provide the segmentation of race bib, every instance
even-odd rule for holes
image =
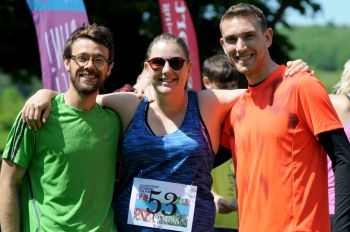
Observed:
[[[134,178],[128,213],[128,224],[141,226],[179,231],[191,231],[195,206],[197,187],[195,186],[148,179],[138,178]]]

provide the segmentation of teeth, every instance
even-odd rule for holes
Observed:
[[[245,61],[249,59],[250,59],[251,56],[249,55],[247,56],[237,56],[236,58],[239,60]]]
[[[80,72],[80,77],[87,78],[91,77],[91,78],[95,77],[93,75],[89,75],[89,73],[87,72],[82,72],[81,74]]]
[[[175,80],[172,79],[160,79],[161,82],[171,82]]]

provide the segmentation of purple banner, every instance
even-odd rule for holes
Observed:
[[[52,89],[62,93],[69,88],[70,79],[69,75],[65,69],[63,63],[63,51],[64,45],[70,34],[72,32],[78,27],[89,22],[88,21],[87,16],[83,0],[26,0],[27,4],[31,11],[36,30],[40,54],[42,76],[42,80],[44,88]]]

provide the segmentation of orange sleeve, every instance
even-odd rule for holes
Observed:
[[[301,101],[296,105],[298,106],[297,111],[299,115],[302,120],[312,132],[315,136],[320,133],[341,128],[343,127],[332,105],[326,90],[321,82],[315,77],[309,73],[302,73],[303,77],[300,77],[299,82],[298,90],[299,92],[297,101]]]

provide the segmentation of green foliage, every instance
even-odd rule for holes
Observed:
[[[0,103],[1,107],[0,120],[0,155],[5,147],[8,133],[9,133],[16,116],[23,106],[24,102],[24,99],[33,94],[33,92],[40,88],[41,84],[39,81],[34,81],[30,85],[22,83],[13,84],[11,77],[0,72]]]
[[[326,71],[314,69],[316,77],[320,79],[326,88],[328,93],[332,93],[333,89],[335,84],[339,81],[341,73],[341,70],[335,71]]]
[[[290,53],[291,59],[296,59],[300,58],[304,60],[315,70],[315,74],[324,84],[328,92],[331,93],[335,84],[339,81],[344,64],[350,57],[350,50],[347,46],[350,36],[350,27],[342,26],[338,27],[330,24],[326,26],[300,26],[289,29],[285,28],[279,28],[279,31],[284,35],[289,37],[289,41],[294,45],[294,49]]]
[[[348,45],[350,36],[350,27],[341,26],[341,27],[332,26],[328,25],[329,26],[312,26],[296,27],[291,30],[288,30],[284,28],[280,30],[283,34],[288,35],[291,42],[296,48],[289,54],[293,59],[302,58],[310,64],[318,69],[325,71],[330,71],[334,72],[342,69],[344,64],[350,57],[350,49],[348,49]]]
[[[22,107],[24,103],[24,99],[19,92],[17,88],[13,86],[14,87],[10,87],[3,89],[0,93],[0,103],[2,110],[1,108],[0,121],[0,151],[3,151],[5,147],[6,143],[6,139],[9,132],[11,128],[15,118]]]

